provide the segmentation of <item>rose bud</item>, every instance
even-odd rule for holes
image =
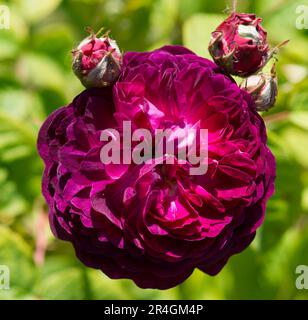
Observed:
[[[255,75],[253,75],[247,78],[240,84],[240,88],[250,94],[255,102],[257,112],[258,111],[266,111],[272,107],[275,103],[278,92],[278,81],[275,69],[275,65],[273,65],[271,73],[267,74],[266,73],[262,73]]]
[[[261,23],[262,19],[253,14],[236,13],[232,13],[212,34],[211,40],[209,46],[209,51],[215,62],[229,74],[245,77],[255,73],[265,65],[269,57],[269,46],[267,40],[267,32],[262,28]]]
[[[121,71],[122,57],[121,53],[117,45],[115,40],[111,40],[107,33],[102,37],[98,38],[92,31],[92,34],[81,42],[77,48],[72,51],[73,55],[73,62],[72,66],[73,70],[84,86],[88,88],[93,87],[102,87],[111,85],[116,81]]]

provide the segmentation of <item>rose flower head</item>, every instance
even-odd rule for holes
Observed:
[[[104,87],[113,84],[118,77],[120,73],[122,61],[122,55],[115,40],[113,40],[109,37],[108,33],[98,39],[97,35],[91,30],[91,34],[79,44],[77,48],[72,51],[73,55],[73,62],[72,67],[74,72],[86,88],[95,87]]]
[[[267,63],[270,53],[269,45],[267,41],[267,33],[261,25],[262,19],[253,14],[237,13],[232,13],[227,19],[222,22],[212,34],[209,46],[209,51],[215,62],[229,74],[245,77],[255,73],[262,68]]]
[[[52,232],[60,239],[71,242],[79,259],[87,266],[101,270],[112,279],[130,278],[141,288],[167,289],[179,284],[189,277],[196,267],[211,276],[219,273],[231,256],[244,250],[253,240],[264,219],[267,201],[274,191],[275,160],[267,145],[266,129],[250,95],[242,89],[214,63],[180,46],[167,46],[151,52],[127,52],[124,56],[121,74],[113,86],[86,89],[68,105],[57,110],[49,116],[41,128],[38,139],[38,150],[45,164],[45,168],[42,186],[44,195],[49,207],[49,216]],[[175,159],[173,164],[152,162],[124,164],[103,163],[99,155],[106,142],[101,140],[101,135],[104,130],[115,131],[123,127],[124,121],[130,121],[134,130],[147,129],[151,136],[157,130],[169,130],[175,133],[183,129],[197,127],[208,131],[208,170],[200,175],[191,175],[189,169],[194,165],[188,161]],[[128,148],[121,139],[114,134],[121,149]]]

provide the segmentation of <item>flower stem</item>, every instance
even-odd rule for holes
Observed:
[[[267,115],[263,116],[263,118],[267,126],[268,125],[274,123],[279,123],[285,121],[289,118],[290,112],[286,111],[282,111],[280,112],[266,116]]]
[[[237,4],[237,0],[232,0],[232,13],[235,13],[236,11]]]

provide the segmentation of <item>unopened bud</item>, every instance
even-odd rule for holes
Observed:
[[[245,77],[254,74],[266,64],[268,60],[270,51],[267,39],[267,32],[262,28],[261,23],[262,19],[257,17],[253,14],[233,13],[224,21],[222,22],[212,34],[211,40],[209,46],[209,51],[215,62],[217,64],[229,74]]]
[[[257,111],[266,111],[274,106],[278,92],[278,82],[275,69],[275,65],[274,64],[270,73],[262,73],[255,75],[253,75],[247,78],[240,84],[240,88],[245,91],[249,93],[252,97],[255,103]]]
[[[121,70],[122,60],[122,56],[115,40],[110,39],[108,34],[99,38],[93,33],[81,42],[77,48],[72,51],[73,55],[73,62],[72,67],[74,72],[86,88],[94,87],[102,87],[112,85],[118,78]]]

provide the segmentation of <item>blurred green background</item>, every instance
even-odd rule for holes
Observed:
[[[90,26],[97,30],[102,26],[112,30],[112,34],[123,50],[149,50],[165,44],[183,44],[203,56],[208,57],[207,48],[210,33],[226,15],[224,11],[228,2],[220,0],[13,0],[0,2],[9,6],[11,13],[11,26],[9,30],[0,30],[0,264],[9,265],[11,272],[11,290],[0,290],[0,299],[251,299],[308,299],[308,290],[297,290],[295,286],[295,269],[297,265],[308,265],[308,56],[308,30],[296,30],[295,23],[297,18],[296,7],[303,4],[308,5],[308,1],[280,0],[239,0],[238,11],[254,12],[263,17],[271,44],[276,45],[287,38],[292,41],[279,53],[278,71],[280,86],[280,93],[276,107],[263,115],[268,127],[269,143],[277,159],[277,172],[276,195],[269,201],[266,220],[252,245],[240,255],[232,257],[222,272],[214,278],[197,271],[185,282],[178,287],[165,291],[139,289],[129,280],[111,280],[98,271],[85,268],[77,260],[70,244],[55,239],[50,233],[47,218],[47,210],[41,195],[40,184],[43,165],[36,152],[36,139],[39,127],[50,112],[67,103],[83,89],[71,71],[71,50],[86,36],[85,27]]]

